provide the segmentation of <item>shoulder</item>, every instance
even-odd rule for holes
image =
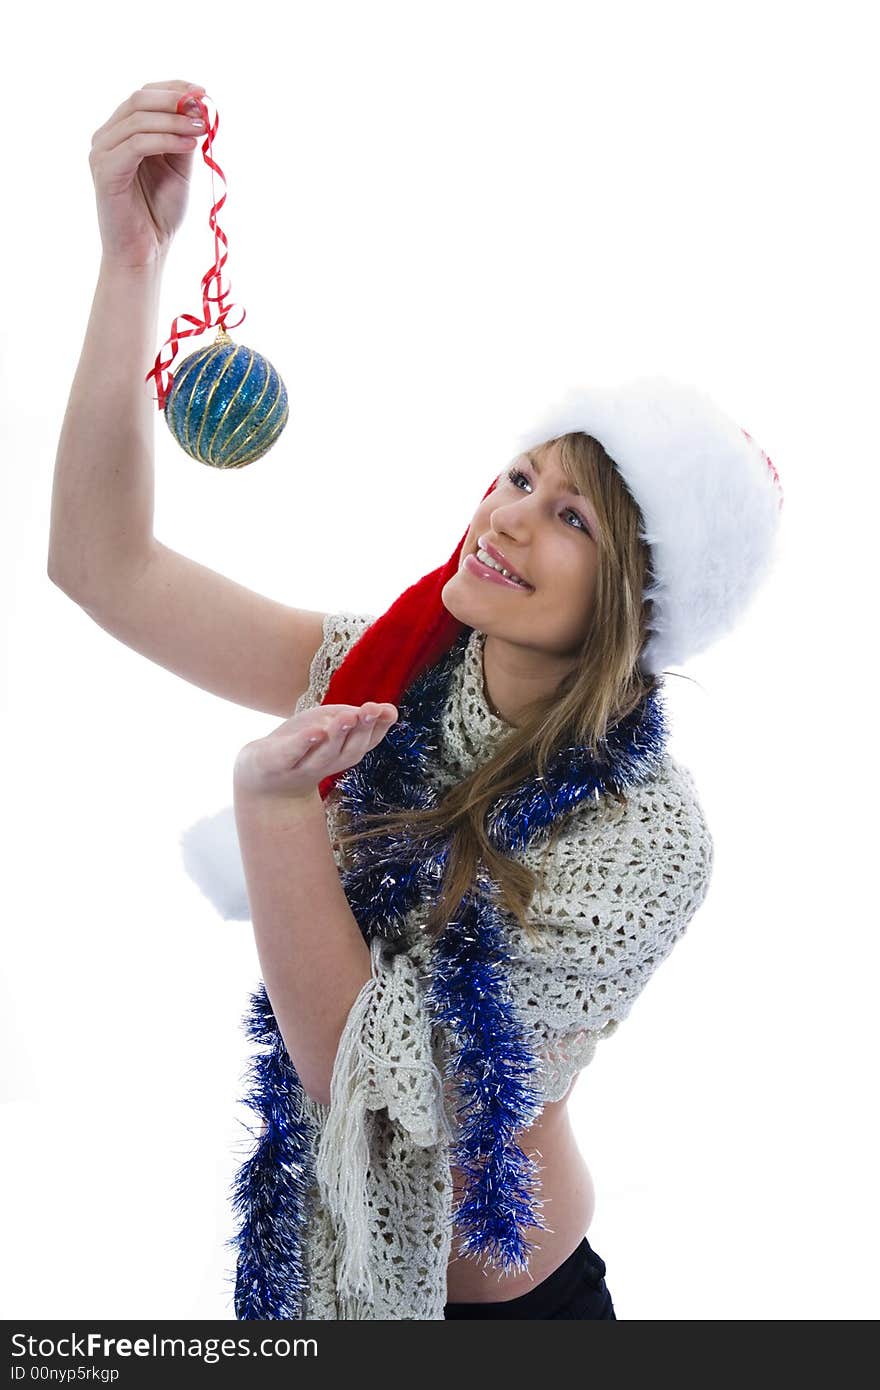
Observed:
[[[342,611],[325,614],[323,626],[323,639],[311,662],[308,687],[297,703],[296,712],[308,709],[321,703],[326,695],[332,675],[342,663],[348,653],[375,620],[375,616],[351,611]]]
[[[608,795],[597,803],[585,801],[568,816],[557,834],[536,848],[532,866],[539,875],[539,887],[532,902],[536,920],[541,920],[541,902],[555,921],[583,920],[609,914],[632,922],[638,916],[671,921],[688,921],[707,894],[712,871],[715,846],[691,771],[666,752],[656,776],[647,783],[627,790],[625,804]]]

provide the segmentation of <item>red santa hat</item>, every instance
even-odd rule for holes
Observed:
[[[663,376],[649,376],[619,386],[573,388],[519,435],[520,453],[573,431],[590,435],[604,447],[641,511],[640,535],[650,549],[654,579],[643,596],[653,600],[651,631],[639,661],[646,675],[686,661],[732,629],[750,605],[773,562],[783,496],[777,472],[766,452],[702,390]],[[398,703],[412,682],[451,648],[465,626],[442,605],[441,591],[458,570],[467,527],[447,562],[409,586],[357,641],[332,676],[323,703],[359,705],[367,701]],[[331,776],[319,784],[324,797],[335,782]],[[483,500],[496,487],[497,477],[483,493]]]

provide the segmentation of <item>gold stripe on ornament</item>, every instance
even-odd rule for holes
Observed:
[[[248,423],[259,409],[267,388],[269,379],[268,362],[266,376],[260,395],[252,404],[248,412],[230,434],[224,445],[224,461],[221,466],[229,466],[229,444],[242,427]],[[244,349],[249,352],[250,358],[247,370],[242,381],[242,386],[247,378],[256,359],[257,354],[251,349]],[[214,442],[212,438],[212,452]]]
[[[202,445],[202,436],[212,400],[221,383],[235,360],[235,352],[229,354],[220,373],[212,383],[203,409],[196,449],[201,459],[206,457]],[[226,351],[225,345],[221,344],[220,350]]]
[[[191,449],[197,449],[190,441],[191,421],[191,411],[193,399],[200,380],[219,352],[223,351],[223,345],[215,345],[207,350],[207,355],[199,365],[199,374],[188,398],[184,419],[184,438]]]
[[[265,417],[258,429],[253,431],[243,442],[234,459],[229,461],[229,466],[240,466],[240,462],[247,462],[248,458],[242,458],[242,451],[247,451],[259,432],[259,429],[264,427],[266,422],[271,416],[282,396],[283,384],[278,376],[278,385],[275,398],[269,410],[265,412]],[[283,418],[278,426],[270,437],[271,443],[278,437],[288,417],[289,410],[285,410]],[[267,386],[269,377],[267,372]]]
[[[281,418],[266,440],[261,441],[261,446],[260,453],[263,454],[267,452],[283,430],[289,418],[289,405],[287,405]],[[253,452],[247,458],[242,460],[242,463],[247,463],[255,456]],[[240,462],[233,466],[241,466]]]

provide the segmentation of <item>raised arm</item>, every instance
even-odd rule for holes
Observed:
[[[154,501],[154,435],[156,408],[144,379],[144,365],[155,355],[158,305],[165,253],[147,265],[125,268],[101,259],[87,330],[64,417],[55,460],[47,570],[50,578],[68,593],[99,601],[114,583],[126,582],[146,565],[152,553]]]
[[[158,413],[145,373],[156,354],[158,309],[162,277],[175,226],[183,217],[190,133],[188,118],[176,114],[176,105],[187,83],[152,84],[132,94],[94,135],[90,160],[96,190],[103,249],[87,330],[63,422],[55,461],[47,571],[50,579],[106,631],[155,662],[222,698],[276,715],[289,715],[308,681],[310,663],[322,640],[323,612],[288,607],[256,593],[162,545],[154,536],[154,434]],[[133,175],[149,166],[149,176],[140,183]]]

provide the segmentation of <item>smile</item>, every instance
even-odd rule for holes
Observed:
[[[486,582],[526,592],[533,592],[535,588],[526,582],[501,573],[500,567],[496,567],[487,555],[488,563],[472,552],[466,556],[462,569],[467,573]]]

